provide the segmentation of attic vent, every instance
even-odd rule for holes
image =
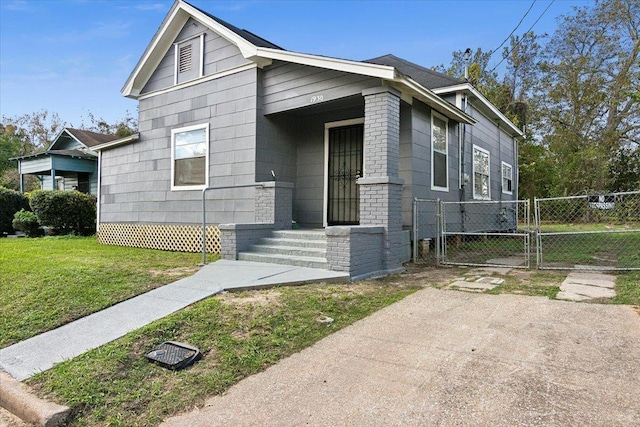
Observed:
[[[179,48],[179,73],[183,73],[191,70],[192,66],[192,44],[187,44]]]

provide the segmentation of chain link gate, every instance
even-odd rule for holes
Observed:
[[[535,199],[535,223],[537,239],[537,264],[540,269],[640,270],[640,191],[599,195]]]
[[[440,245],[438,244],[440,233],[440,201],[433,199],[426,199],[414,198],[413,209],[413,263],[423,263],[431,265],[438,265]]]
[[[440,263],[447,265],[491,266],[496,267],[530,268],[530,243],[532,231],[530,221],[530,205],[528,200],[518,200],[516,201],[480,201],[440,202],[440,223],[441,246]]]

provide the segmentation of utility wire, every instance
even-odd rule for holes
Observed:
[[[531,26],[525,33],[525,34],[531,31],[533,28],[539,21],[544,15],[555,1],[556,0],[552,0],[546,8]],[[513,48],[511,48],[498,64],[492,68],[489,72],[493,72],[513,51],[522,41],[522,37],[516,44]]]
[[[533,7],[537,0],[533,0],[529,8],[520,20],[516,27],[512,30],[510,34],[506,37],[498,47],[491,51],[492,54],[498,51],[510,38],[519,27],[522,23]]]

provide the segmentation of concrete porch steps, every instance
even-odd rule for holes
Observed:
[[[258,244],[252,246],[248,251],[238,253],[238,259],[245,261],[262,262],[313,268],[328,269],[328,264],[326,258],[326,238],[324,230],[281,230],[272,232],[271,236],[260,240]]]

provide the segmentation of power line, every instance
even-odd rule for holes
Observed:
[[[521,38],[516,44],[513,48],[510,49],[507,53],[498,63],[498,64],[491,69],[490,72],[492,72],[512,53],[515,48],[519,46],[523,39]],[[546,8],[536,20],[532,25],[525,33],[525,34],[531,31],[533,28],[539,21],[548,10],[555,1],[556,0],[552,0]]]
[[[529,8],[520,20],[516,26],[511,32],[502,42],[498,47],[491,51],[493,53],[492,54],[496,52],[505,44],[519,27],[522,23],[533,7],[537,0],[533,0]]]

